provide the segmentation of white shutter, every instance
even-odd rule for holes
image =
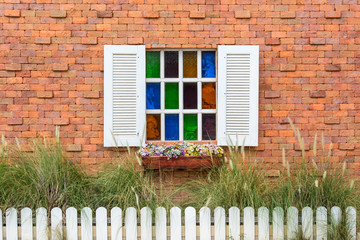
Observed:
[[[218,49],[218,134],[218,145],[237,145],[254,146],[258,146],[258,106],[259,72],[259,46],[219,46]]]
[[[121,146],[141,146],[143,140],[145,125],[145,45],[123,46],[109,45],[104,47],[104,147]]]

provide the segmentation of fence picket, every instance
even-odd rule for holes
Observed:
[[[269,210],[265,207],[260,207],[258,210],[258,230],[259,240],[269,240]]]
[[[66,228],[67,240],[77,240],[78,238],[78,233],[77,214],[77,209],[76,209],[73,207],[68,207],[70,208],[66,209]]]
[[[155,222],[156,228],[156,240],[166,240],[167,234],[167,226],[166,213],[166,209],[163,207],[158,207],[156,210],[156,219],[155,217],[156,224]]]
[[[137,240],[137,216],[136,209],[133,207],[128,207],[125,214],[125,222],[126,236],[126,240]]]
[[[23,208],[21,211],[21,240],[33,240],[33,227],[32,210],[29,208]],[[1,224],[0,226],[2,226]]]
[[[244,210],[244,239],[247,240],[255,240],[255,222],[254,209],[251,207],[246,207]]]
[[[241,225],[240,218],[240,209],[236,207],[231,207],[229,210],[229,235],[230,239],[236,240],[240,240],[240,223]]]
[[[196,212],[195,208],[191,207],[187,207],[185,210],[185,240],[196,240]]]
[[[81,239],[84,240],[92,240],[93,235],[92,230],[92,210],[88,207],[84,207],[81,211]]]
[[[275,207],[273,211],[273,240],[283,240],[284,238],[284,212],[282,208],[278,207]]]
[[[9,240],[18,240],[17,220],[17,210],[14,208],[10,208],[6,210],[6,239]]]
[[[180,240],[182,239],[181,224],[181,209],[178,207],[172,207],[170,211],[170,226],[171,240]]]
[[[152,240],[152,210],[148,207],[143,207],[140,212],[141,216],[141,240]]]
[[[122,211],[119,207],[115,207],[111,209],[111,240],[121,240],[122,238]]]
[[[287,210],[287,238],[290,240],[296,240],[299,229],[298,231],[298,209],[294,207],[289,207]]]
[[[313,212],[311,208],[310,207],[306,207],[302,209],[302,232],[305,239],[313,239]]]
[[[51,239],[54,240],[61,239],[63,238],[62,223],[62,211],[60,208],[56,207],[51,210]]]
[[[346,223],[349,229],[348,228],[350,240],[356,240],[356,209],[353,207],[347,207],[346,210]]]
[[[210,214],[211,216],[210,209],[207,207],[202,207],[199,214],[200,216],[200,240],[207,240],[211,239],[211,225]]]
[[[316,211],[316,240],[327,240],[327,209],[324,207],[318,207]]]
[[[215,240],[225,240],[225,209],[221,207],[216,207],[214,211],[214,222],[215,236]]]
[[[333,226],[338,226],[340,224],[342,216],[341,216],[342,214],[341,209],[339,207],[335,206],[331,208],[331,222],[335,225]]]
[[[47,212],[45,208],[41,207],[36,210],[36,239],[39,240],[47,240],[48,238],[48,234],[47,227],[48,223]]]
[[[107,240],[107,210],[103,207],[98,207],[96,211],[96,240]]]

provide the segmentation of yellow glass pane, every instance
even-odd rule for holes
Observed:
[[[183,54],[183,77],[186,78],[197,78],[197,52],[195,51],[184,51]]]

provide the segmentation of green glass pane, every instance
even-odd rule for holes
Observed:
[[[197,114],[184,114],[184,140],[197,140],[198,125],[197,122]]]
[[[179,87],[178,83],[165,83],[165,109],[178,109],[179,107]]]
[[[146,78],[160,78],[160,52],[158,51],[150,51],[146,52]]]

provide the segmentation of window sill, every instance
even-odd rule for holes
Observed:
[[[217,141],[215,140],[199,141],[188,141],[190,140],[182,141],[154,141],[148,140],[150,141],[145,141],[146,145],[147,143],[151,143],[159,145],[172,145],[177,143],[184,142],[195,144],[217,144]]]

